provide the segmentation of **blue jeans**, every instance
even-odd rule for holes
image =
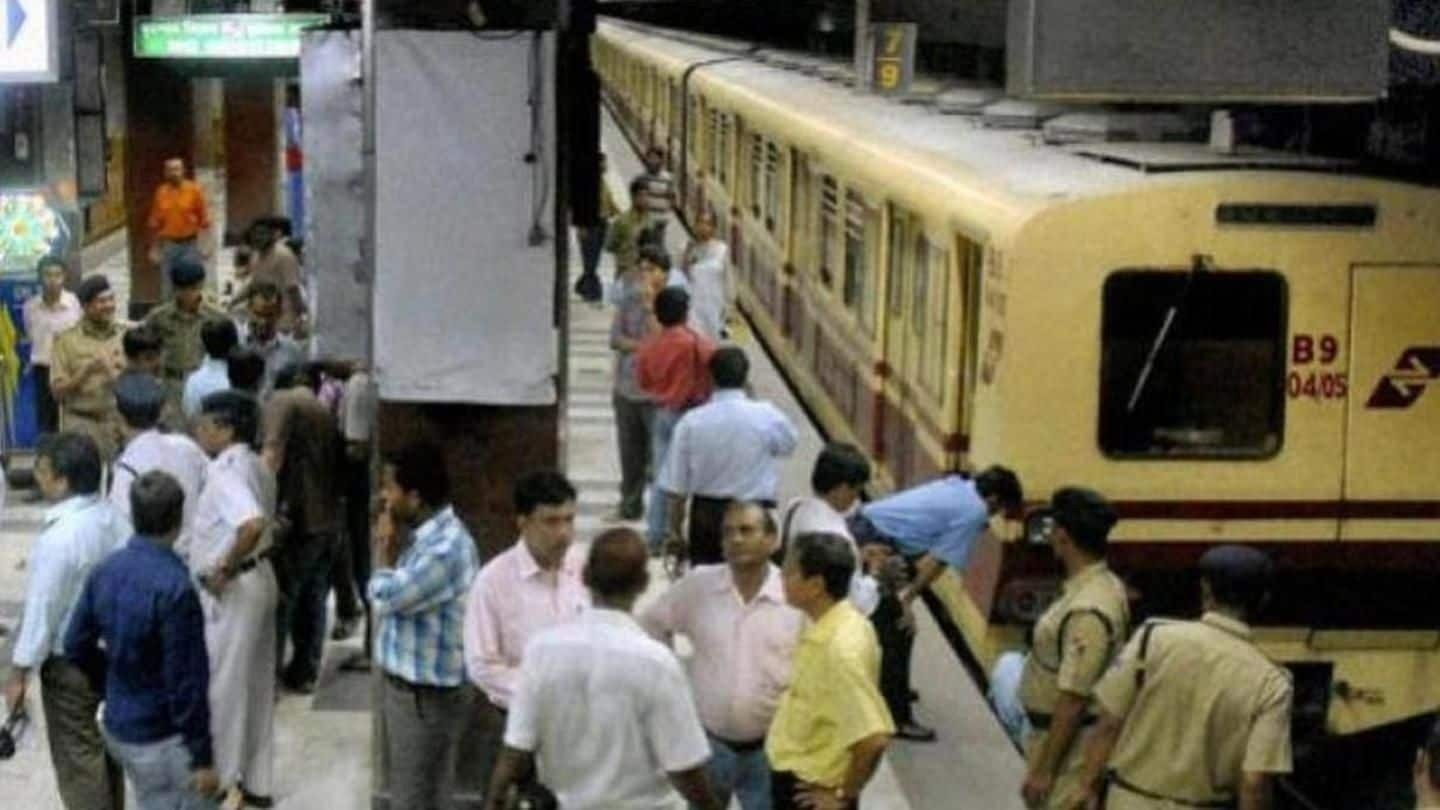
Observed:
[[[197,238],[184,241],[174,241],[161,238],[158,243],[161,258],[160,265],[162,288],[162,303],[170,301],[173,290],[173,285],[170,275],[170,269],[174,264],[183,260],[204,265],[205,261],[201,253]]]
[[[649,501],[646,514],[647,538],[652,549],[660,549],[665,541],[668,517],[667,498],[658,486],[673,432],[683,412],[664,407],[656,406],[651,423],[651,471],[653,478],[648,494]]]
[[[212,810],[217,806],[214,800],[200,795],[193,789],[192,756],[178,735],[153,743],[128,743],[118,740],[107,732],[105,736],[107,748],[120,764],[133,787],[140,810]]]
[[[990,675],[990,688],[988,696],[1008,736],[1018,745],[1022,745],[1030,731],[1029,719],[1019,695],[1026,655],[1015,650],[1004,653],[997,658]]]
[[[752,751],[738,752],[722,740],[713,735],[707,734],[711,747],[711,757],[705,767],[706,776],[721,803],[728,807],[732,794],[743,810],[771,810],[771,770],[763,746]]]

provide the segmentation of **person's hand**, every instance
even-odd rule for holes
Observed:
[[[163,255],[158,242],[152,244],[147,253],[147,257],[150,262],[156,264],[162,263]]]
[[[192,771],[192,786],[195,792],[201,796],[209,798],[217,796],[220,792],[220,784],[218,772],[213,766],[209,767],[198,768]]]
[[[901,611],[901,615],[896,625],[905,633],[912,635],[916,632],[917,625],[914,611],[913,602],[902,597],[899,601]]]
[[[838,798],[835,789],[801,783],[796,789],[794,796],[798,805],[809,810],[845,810],[847,803]]]
[[[8,712],[12,714],[24,703],[27,689],[28,672],[17,669],[12,671],[11,675],[6,681],[3,688],[3,694]]]
[[[103,356],[99,356],[94,358],[83,367],[82,371],[86,374],[105,374],[109,372],[111,368],[111,363],[109,359]]]
[[[1054,776],[1033,772],[1028,773],[1021,789],[1021,796],[1028,808],[1042,808],[1053,787]]]
[[[374,556],[377,563],[382,567],[390,567],[394,565],[402,549],[403,536],[398,524],[387,507],[382,507],[377,513],[372,532]]]
[[[207,246],[203,246],[198,249],[200,255],[203,260],[208,261],[213,258],[214,254],[213,248]]]
[[[213,596],[217,598],[221,596],[232,579],[223,567],[218,567],[202,577],[202,583],[206,590]]]

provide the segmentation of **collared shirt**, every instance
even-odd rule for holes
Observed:
[[[38,294],[25,301],[22,311],[24,329],[32,344],[30,359],[31,365],[50,366],[52,348],[56,337],[79,322],[83,314],[83,310],[75,294],[67,290],[62,290],[55,306],[47,305],[42,294]]]
[[[635,360],[636,381],[641,389],[655,399],[657,405],[674,410],[682,410],[702,402],[710,395],[712,383],[708,363],[716,347],[711,341],[683,324],[663,328],[659,334],[651,336],[637,350]]]
[[[880,532],[894,541],[904,553],[911,555],[931,554],[937,559],[958,569],[964,569],[976,539],[989,526],[989,513],[973,482],[956,475],[949,475],[931,482],[907,489],[863,506],[862,513]]]
[[[555,572],[542,570],[523,538],[488,562],[476,577],[469,594],[464,623],[465,664],[469,677],[497,707],[507,708],[513,700],[526,643],[542,630],[577,617],[590,603],[589,593],[583,582],[584,551],[572,544]]]
[[[208,696],[209,674],[202,609],[184,563],[170,548],[138,535],[100,565],[89,580],[67,637],[66,654],[89,673],[105,672],[105,728],[120,741],[135,744],[156,743],[179,733],[192,756],[192,768],[213,764]]]
[[[520,685],[509,713],[504,738],[505,745],[536,754],[541,781],[555,793],[565,810],[683,810],[685,803],[672,789],[665,775],[701,766],[711,755],[682,668],[671,651],[648,636],[630,616],[615,610],[589,609],[576,620],[544,630],[530,642],[524,654]]]
[[[774,770],[793,772],[800,780],[829,788],[841,787],[851,760],[851,745],[878,734],[894,734],[895,727],[879,689],[880,650],[873,626],[846,601],[837,603],[803,633],[795,658],[791,682],[784,694],[767,739],[766,752]]]
[[[1087,698],[1129,635],[1129,612],[1125,585],[1103,561],[1088,566],[1065,581],[1058,598],[1048,606],[1035,625],[1031,652],[1027,657],[1020,688],[1020,697],[1028,711],[1046,714],[1053,713],[1061,692]],[[1071,751],[1078,755],[1078,745]]]
[[[291,365],[297,365],[304,362],[304,353],[300,345],[289,336],[278,332],[269,341],[262,341],[252,335],[248,324],[242,329],[241,341],[243,345],[258,352],[265,359],[265,369],[261,384],[261,398],[268,397],[273,390],[275,380],[281,370]]]
[[[252,555],[268,549],[272,542],[276,497],[276,480],[258,456],[248,445],[236,443],[222,451],[209,465],[197,504],[188,560],[193,571],[208,572],[225,557],[235,541],[238,529],[256,518],[267,522],[262,536]]]
[[[281,294],[282,313],[280,320],[280,329],[286,333],[292,329],[297,315],[295,297],[303,294],[301,273],[298,258],[284,242],[277,240],[268,250],[253,254],[250,265],[249,285],[266,282],[274,285]]]
[[[63,409],[72,413],[91,418],[106,418],[115,412],[113,392],[114,381],[126,366],[122,348],[123,331],[114,321],[102,327],[82,317],[80,322],[57,337],[52,348],[52,386],[56,380],[71,381],[83,377],[82,385],[68,394],[61,403]],[[97,358],[104,358],[111,368],[111,374],[85,372],[85,367]]]
[[[181,530],[174,551],[183,558],[189,551],[199,497],[202,490],[210,460],[198,444],[183,434],[166,434],[154,429],[132,436],[113,466],[108,500],[125,521],[133,523],[130,495],[133,483],[141,475],[153,470],[161,470],[175,478],[184,493],[183,514]]]
[[[750,399],[743,390],[717,390],[708,403],[685,414],[676,425],[658,483],[660,489],[671,494],[775,501],[778,487],[778,459],[789,456],[798,443],[798,433],[788,417],[771,403]]]
[[[674,179],[669,171],[663,169],[658,172],[652,173],[647,171],[637,176],[636,180],[645,182],[646,188],[647,209],[658,214],[668,214],[674,203]]]
[[[148,225],[160,238],[172,240],[184,240],[195,238],[200,231],[211,226],[204,191],[196,181],[182,180],[177,186],[165,181],[158,187],[154,196]]]
[[[310,389],[301,384],[274,393],[265,404],[263,417],[264,447],[283,460],[278,479],[280,501],[296,532],[306,534],[322,534],[338,530],[340,518],[341,475],[344,458],[343,446],[335,418]]]
[[[768,564],[765,582],[749,604],[742,601],[728,564],[698,566],[667,590],[638,617],[641,625],[652,635],[668,644],[677,632],[690,638],[694,651],[688,667],[701,721],[712,735],[734,742],[751,742],[765,737],[789,678],[793,654],[806,621],[802,613],[786,604],[779,569]]]
[[[183,409],[185,417],[192,421],[199,418],[204,398],[212,393],[230,389],[228,373],[228,361],[207,356],[199,367],[186,378],[183,399]]]
[[[1254,644],[1248,625],[1218,613],[1206,613],[1199,622],[1153,622],[1137,631],[1112,667],[1095,688],[1094,699],[1104,711],[1124,722],[1109,764],[1121,780],[1155,794],[1192,803],[1235,799],[1243,773],[1289,773],[1292,768],[1290,721],[1293,686],[1287,671],[1270,661]],[[1150,636],[1142,662],[1139,649],[1147,630]],[[1137,686],[1137,674],[1142,666],[1146,673],[1143,686]]]
[[[199,366],[206,355],[200,332],[206,322],[227,317],[222,311],[203,302],[195,312],[188,312],[182,309],[173,301],[169,301],[152,310],[143,322],[151,326],[162,338],[163,346],[162,374],[169,379],[182,380]]]
[[[788,549],[795,538],[807,533],[827,533],[837,535],[846,539],[856,560],[856,569],[851,581],[848,599],[864,616],[870,616],[878,606],[880,598],[879,586],[875,578],[866,572],[864,557],[854,539],[845,517],[821,497],[807,496],[792,500],[781,514],[781,531],[783,547]]]
[[[611,221],[606,240],[606,250],[614,254],[617,277],[626,277],[637,267],[640,237],[649,224],[649,216],[647,212],[632,208]]]
[[[626,275],[618,283],[617,303],[609,335],[613,346],[617,339],[623,338],[639,342],[653,335],[653,313],[639,284]],[[650,398],[641,388],[635,374],[635,351],[615,349],[614,392],[623,398],[634,401],[646,401]]]
[[[374,386],[367,372],[355,372],[346,382],[341,402],[341,413],[342,431],[346,440],[350,442],[368,442],[372,437],[376,406]]]
[[[20,630],[13,646],[12,660],[16,667],[36,668],[52,655],[63,655],[65,634],[89,573],[132,534],[131,526],[99,495],[80,495],[71,497],[49,508],[44,516],[42,532],[36,540],[29,556],[25,606]]]
[[[459,686],[466,680],[462,631],[467,593],[478,568],[474,539],[449,505],[431,517],[414,532],[414,538],[393,567],[376,569],[366,588],[379,623],[376,660],[383,670],[410,683],[437,686]]]

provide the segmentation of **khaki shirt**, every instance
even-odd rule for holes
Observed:
[[[163,342],[162,374],[166,379],[182,381],[202,364],[205,354],[201,337],[201,329],[208,320],[226,318],[225,314],[215,307],[203,303],[195,313],[184,312],[172,301],[155,308],[144,321],[159,333]]]
[[[1103,561],[1083,569],[1064,583],[1060,595],[1041,616],[1034,629],[1032,650],[1027,658],[1020,686],[1020,697],[1028,712],[1043,714],[1052,714],[1061,692],[1087,698],[1129,635],[1129,613],[1125,586]]]
[[[1154,795],[1191,802],[1235,800],[1243,773],[1289,773],[1292,769],[1290,722],[1293,689],[1289,673],[1269,660],[1254,644],[1248,625],[1217,613],[1206,613],[1200,622],[1151,622],[1135,634],[1113,667],[1095,688],[1094,699],[1104,711],[1124,722],[1109,764],[1118,779],[1111,789],[1107,807],[1162,807],[1166,802],[1143,798],[1125,784]],[[1140,650],[1148,629],[1149,636],[1142,662]],[[1141,668],[1146,672],[1143,685],[1136,683]]]
[[[80,323],[60,334],[55,340],[52,352],[52,384],[57,381],[64,383],[78,379],[82,380],[82,386],[73,391],[60,402],[62,411],[95,419],[107,419],[115,410],[113,387],[115,380],[126,366],[122,344],[123,329],[113,322],[104,327],[99,327],[83,318]],[[88,373],[84,370],[95,358],[105,358],[109,364],[109,373]]]
[[[615,255],[615,266],[617,277],[621,276],[637,267],[639,252],[639,244],[641,236],[650,223],[647,213],[633,207],[624,214],[614,219],[611,223],[606,242],[606,249]]]

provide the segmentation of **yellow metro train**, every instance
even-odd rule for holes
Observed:
[[[1211,543],[1246,542],[1265,548],[1280,564],[1281,582],[1257,635],[1267,652],[1296,673],[1297,718],[1314,729],[1347,736],[1440,708],[1440,609],[1433,595],[1440,569],[1440,190],[1359,175],[1317,157],[1249,150],[1222,155],[1194,142],[1049,142],[1039,134],[857,93],[797,59],[606,21],[592,43],[610,109],[636,140],[669,144],[684,216],[712,209],[728,236],[742,307],[829,436],[855,442],[871,454],[881,489],[908,485],[947,470],[1003,463],[1016,469],[1037,499],[1066,483],[1085,483],[1111,496],[1122,516],[1111,557],[1136,593],[1141,614],[1186,614],[1198,604],[1190,567]],[[1011,523],[1009,535],[978,547],[963,578],[949,577],[938,590],[971,651],[986,665],[1019,637],[1056,587],[1049,553]]]

